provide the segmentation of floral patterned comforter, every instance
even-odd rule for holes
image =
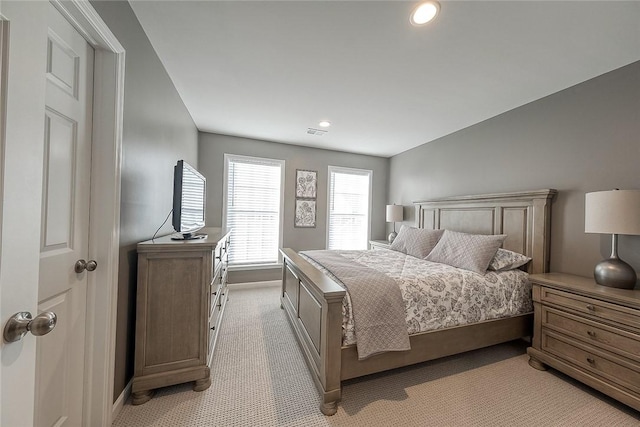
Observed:
[[[503,272],[487,271],[484,275],[438,263],[431,262],[390,250],[368,250],[366,251],[338,251],[342,256],[377,270],[396,280],[401,290],[405,304],[406,320],[409,334],[445,328],[527,313],[533,310],[531,287],[527,273],[517,269]],[[355,344],[356,340],[350,299],[348,292],[343,302],[343,345]],[[305,257],[309,262],[340,283],[332,274],[309,258]]]

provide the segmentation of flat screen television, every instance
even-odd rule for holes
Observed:
[[[206,178],[199,173],[198,171],[183,160],[179,160],[174,168],[173,209],[172,223],[174,230],[180,234],[172,238],[176,240],[184,240],[204,238],[207,235],[199,234],[194,234],[199,230],[205,226]]]

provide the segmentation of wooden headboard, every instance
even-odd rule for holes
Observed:
[[[532,258],[527,268],[528,273],[543,273],[549,271],[551,201],[557,191],[553,189],[544,190],[450,197],[415,202],[417,227],[428,229],[444,229],[477,234],[507,234],[504,244],[504,248],[524,254]]]

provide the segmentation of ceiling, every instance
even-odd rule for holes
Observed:
[[[418,2],[404,1],[130,1],[132,7],[200,131],[388,157],[449,134],[640,59],[640,2],[604,1],[441,1],[441,12],[435,21],[421,28],[409,25],[409,14]],[[306,133],[324,119],[333,124],[323,136]]]

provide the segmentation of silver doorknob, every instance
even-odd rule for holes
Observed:
[[[31,332],[34,336],[40,336],[45,335],[55,328],[57,321],[57,317],[55,313],[51,312],[44,312],[33,318],[30,312],[18,312],[11,317],[7,322],[4,328],[3,335],[4,341],[8,343],[19,341],[27,332]]]
[[[81,259],[76,262],[74,266],[74,270],[76,273],[80,273],[84,271],[85,269],[90,272],[96,270],[97,266],[97,262],[94,260],[85,261],[84,259]]]

